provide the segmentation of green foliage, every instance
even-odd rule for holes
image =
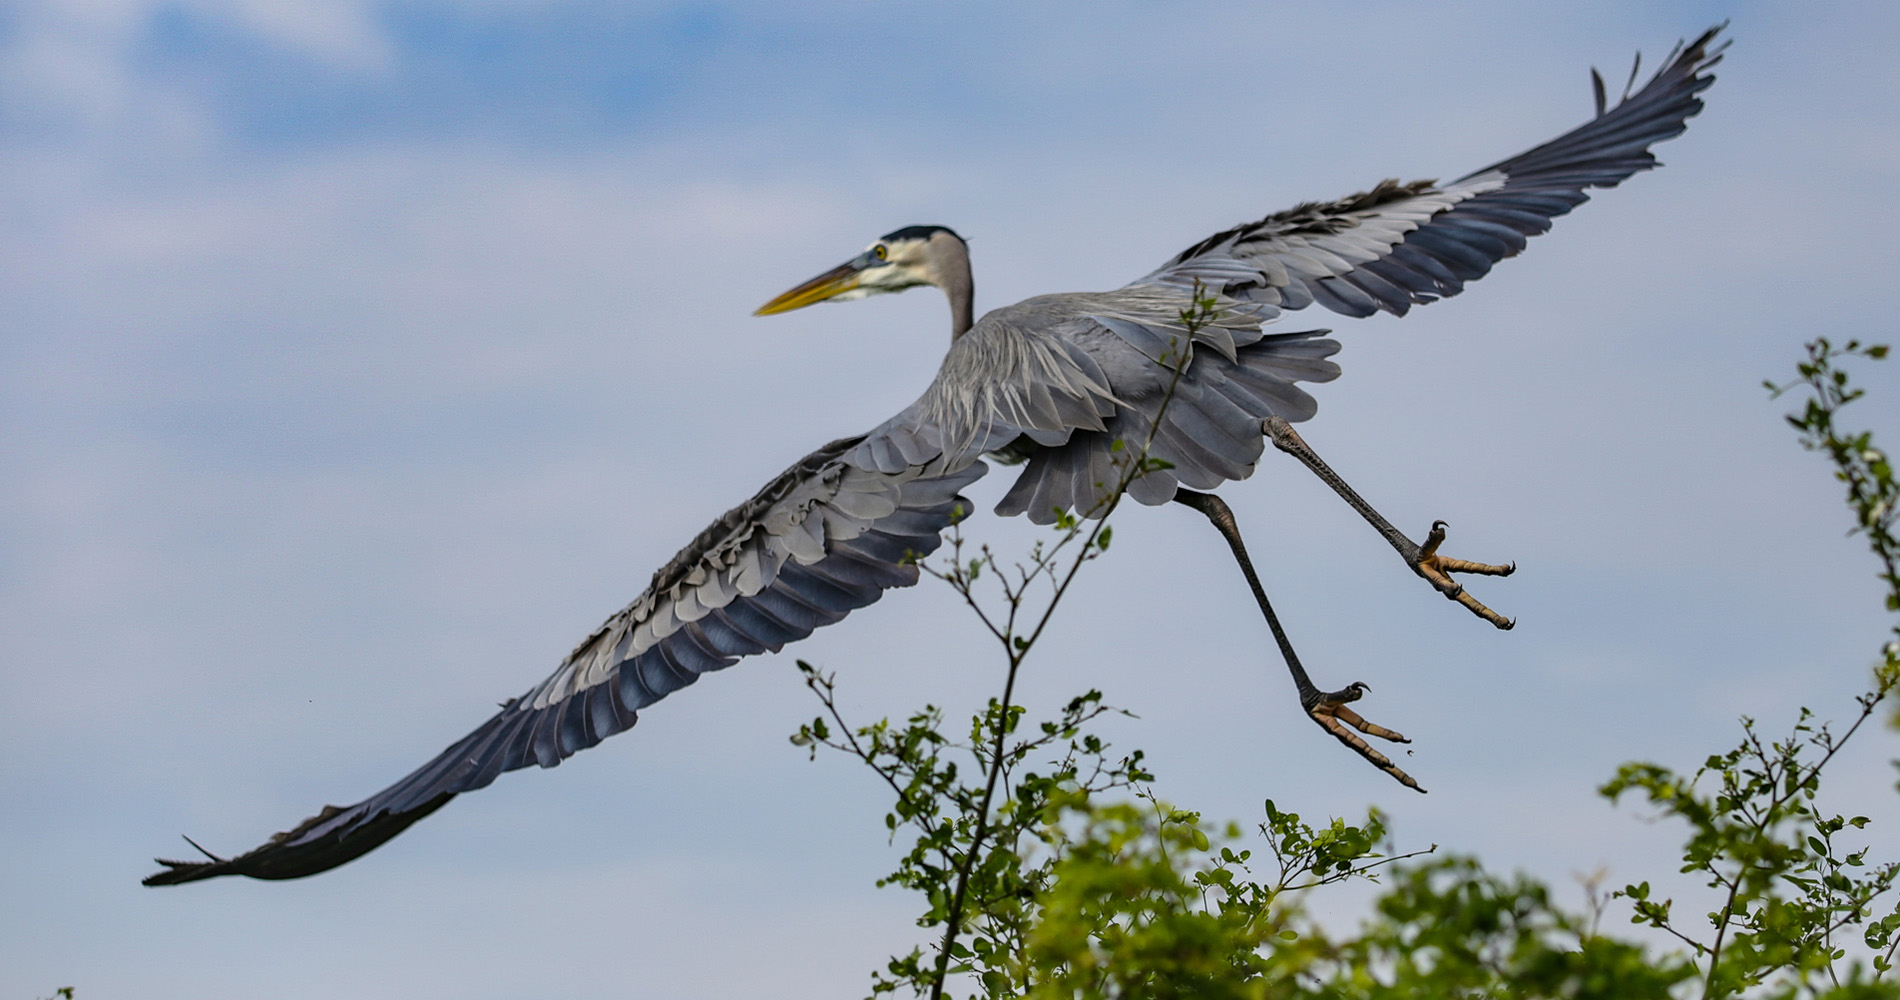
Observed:
[[[1227,847],[1206,868],[1189,868],[1194,861],[1208,857],[1209,839],[1194,815],[1147,803],[1096,804],[1079,798],[1066,804],[1072,818],[1080,820],[1063,843],[1024,953],[1026,995],[1037,997],[1110,996],[1192,997],[1247,997],[1261,966],[1260,950],[1277,935],[1264,887],[1249,882],[1238,892],[1236,872],[1245,862]]]
[[[1717,906],[1706,914],[1710,935],[1684,929],[1673,916],[1673,899],[1655,900],[1648,882],[1627,886],[1618,893],[1633,903],[1633,921],[1666,931],[1684,943],[1704,966],[1704,996],[1726,997],[1765,983],[1777,983],[1772,996],[1812,992],[1817,975],[1836,987],[1858,975],[1838,940],[1845,928],[1861,924],[1877,977],[1890,967],[1899,915],[1867,922],[1875,901],[1892,889],[1900,864],[1891,861],[1868,865],[1866,846],[1850,851],[1838,844],[1846,831],[1866,828],[1867,817],[1831,815],[1816,806],[1822,769],[1871,712],[1885,688],[1861,697],[1862,713],[1846,733],[1836,738],[1826,725],[1814,725],[1805,707],[1787,739],[1765,743],[1751,718],[1743,720],[1744,738],[1735,748],[1711,757],[1688,779],[1655,764],[1628,764],[1600,791],[1613,800],[1628,792],[1639,792],[1665,816],[1684,822],[1692,832],[1682,851],[1683,871],[1699,875],[1716,894]]]
[[[1231,826],[1216,841],[1195,813],[1171,809],[1149,795],[1132,802],[1105,803],[1079,796],[1062,804],[1069,834],[1063,838],[1027,949],[1027,996],[1040,998],[1101,997],[1166,997],[1251,998],[1282,994],[1328,954],[1322,938],[1304,921],[1294,893],[1352,878],[1376,880],[1377,869],[1395,860],[1377,853],[1385,841],[1383,820],[1374,812],[1362,827],[1335,820],[1317,830],[1268,801],[1260,833],[1273,850],[1272,871],[1264,881],[1252,878],[1252,851],[1232,847],[1240,832]]]
[[[1834,421],[1840,409],[1863,396],[1865,390],[1850,386],[1848,373],[1833,364],[1837,359],[1857,357],[1883,361],[1889,353],[1888,345],[1864,345],[1854,339],[1837,348],[1823,337],[1807,345],[1808,359],[1796,366],[1800,378],[1784,385],[1764,383],[1775,397],[1802,386],[1812,393],[1800,413],[1787,416],[1806,449],[1824,452],[1835,467],[1835,478],[1847,485],[1847,503],[1857,519],[1853,532],[1865,532],[1871,550],[1880,561],[1888,611],[1900,611],[1900,542],[1892,534],[1900,493],[1892,465],[1883,451],[1873,446],[1871,431],[1841,432]],[[1886,669],[1882,682],[1891,689],[1900,646],[1885,650]]]
[[[1000,693],[953,739],[933,706],[903,723],[850,727],[838,711],[833,677],[799,663],[825,711],[793,737],[796,744],[839,751],[866,765],[895,795],[885,828],[911,843],[895,871],[879,882],[917,892],[925,905],[918,925],[942,930],[932,951],[919,946],[873,975],[872,993],[941,997],[952,984],[982,998],[1468,998],[1900,998],[1892,968],[1900,941],[1900,908],[1891,904],[1900,862],[1871,858],[1867,818],[1821,807],[1822,772],[1900,683],[1900,629],[1887,639],[1851,724],[1838,733],[1803,708],[1784,739],[1768,740],[1745,718],[1740,742],[1686,775],[1653,763],[1627,763],[1599,792],[1613,802],[1634,794],[1661,817],[1686,827],[1679,868],[1708,890],[1708,902],[1678,905],[1644,880],[1591,898],[1584,912],[1567,911],[1536,878],[1493,874],[1473,858],[1391,854],[1383,815],[1310,824],[1269,800],[1251,848],[1233,824],[1218,830],[1156,797],[1140,751],[1117,757],[1089,726],[1112,710],[1094,690],[1033,725],[1013,694],[1019,673],[1077,571],[1106,552],[1115,495],[1100,510],[1059,520],[1056,541],[1035,546],[1024,561],[1005,568],[986,547],[970,558],[955,528],[949,558],[923,569],[953,587],[998,642],[1007,665]],[[1837,415],[1862,394],[1835,363],[1844,358],[1884,359],[1886,347],[1819,341],[1780,394],[1804,386],[1811,397],[1791,421],[1805,446],[1830,458],[1855,521],[1881,565],[1888,609],[1900,612],[1900,544],[1892,533],[1900,486],[1869,432],[1840,430]],[[1302,905],[1308,892],[1353,879],[1381,883],[1370,913],[1347,935],[1322,927]],[[1599,933],[1605,906],[1629,906],[1631,922],[1664,934],[1674,949]],[[1181,320],[1188,337],[1218,315],[1199,293]],[[1122,488],[1153,466],[1144,443],[1122,459]]]
[[[1641,946],[1596,935],[1591,920],[1554,905],[1548,887],[1526,876],[1503,877],[1487,872],[1474,858],[1450,857],[1400,870],[1376,903],[1376,916],[1353,937],[1340,942],[1303,971],[1322,977],[1317,994],[1341,997],[1470,997],[1477,996],[1662,998],[1694,972],[1678,960],[1651,958]]]
[[[929,706],[899,728],[885,721],[851,730],[838,715],[832,678],[801,661],[799,666],[836,728],[822,715],[800,729],[793,741],[815,752],[823,746],[858,758],[884,781],[897,798],[883,820],[894,838],[900,829],[915,830],[915,840],[894,871],[878,883],[915,890],[928,902],[918,925],[949,928],[938,963],[926,962],[921,948],[891,961],[885,973],[874,976],[874,995],[909,985],[919,993],[945,974],[977,973],[993,995],[1014,995],[1025,974],[1020,957],[1037,914],[1036,900],[1051,884],[1061,831],[1046,822],[1079,796],[1132,787],[1149,780],[1138,753],[1111,761],[1106,744],[1081,728],[1110,709],[1095,691],[1069,701],[1057,720],[1039,723],[1031,734],[1020,736],[1023,708],[994,699],[971,723],[967,742],[944,736],[941,711]],[[1034,770],[1036,755],[1054,753],[1046,771]],[[997,784],[1009,789],[1006,800],[991,805]],[[960,758],[977,765],[966,771],[958,767]]]

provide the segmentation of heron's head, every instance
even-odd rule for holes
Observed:
[[[775,297],[755,311],[755,316],[781,313],[823,301],[856,299],[875,294],[895,292],[922,285],[933,285],[952,293],[954,289],[969,287],[969,263],[965,242],[952,230],[944,226],[924,225],[908,227],[886,234],[854,258]]]

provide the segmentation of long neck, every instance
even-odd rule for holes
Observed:
[[[945,293],[951,309],[953,342],[969,331],[973,325],[973,281],[967,248],[960,240],[951,237],[947,239],[948,245],[938,259],[936,270],[936,282]]]

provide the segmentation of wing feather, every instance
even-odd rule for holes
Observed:
[[[1613,187],[1631,175],[1658,165],[1649,147],[1679,135],[1703,106],[1699,94],[1713,82],[1712,68],[1719,63],[1727,42],[1717,43],[1720,24],[1677,51],[1642,89],[1563,136],[1441,186],[1431,181],[1385,181],[1366,192],[1330,203],[1310,203],[1207,237],[1136,283],[1192,287],[1197,280],[1210,290],[1261,304],[1268,310],[1261,319],[1316,303],[1346,315],[1363,316],[1382,310],[1402,316],[1410,307],[1458,294],[1466,283],[1486,274],[1494,263],[1523,251],[1527,238],[1549,231],[1552,221],[1588,199],[1585,189]]]
[[[176,884],[225,874],[287,880],[328,870],[368,852],[461,793],[484,787],[504,772],[533,764],[546,768],[635,724],[638,710],[746,656],[774,650],[875,601],[889,588],[912,585],[919,577],[913,559],[935,551],[943,529],[971,505],[957,494],[988,468],[972,458],[952,469],[920,436],[909,432],[876,439],[854,438],[832,442],[786,470],[746,503],[725,514],[656,574],[648,589],[579,645],[554,673],[408,776],[352,807],[331,807],[241,856],[204,862],[160,860],[166,868],[145,880],[148,885]],[[866,467],[850,460],[866,453],[882,461]]]

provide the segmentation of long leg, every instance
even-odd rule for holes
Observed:
[[[1363,697],[1369,686],[1357,681],[1338,691],[1322,692],[1313,683],[1301,663],[1271,605],[1248,555],[1231,510],[1218,496],[1178,488],[1173,499],[1204,514],[1227,541],[1273,634],[1298,691],[1303,709],[1316,723],[1369,761],[1407,786],[1425,792],[1412,777],[1346,726],[1383,739],[1402,743],[1411,742],[1401,734],[1368,721],[1346,705]]]
[[[1515,571],[1515,564],[1496,565],[1471,562],[1438,555],[1437,550],[1445,538],[1447,525],[1442,521],[1434,522],[1423,545],[1414,543],[1381,515],[1320,458],[1286,420],[1276,416],[1263,421],[1263,431],[1276,447],[1300,460],[1343,498],[1393,546],[1415,573],[1425,579],[1448,598],[1454,600],[1499,629],[1509,630],[1515,623],[1477,601],[1447,574],[1454,572],[1506,577]]]

